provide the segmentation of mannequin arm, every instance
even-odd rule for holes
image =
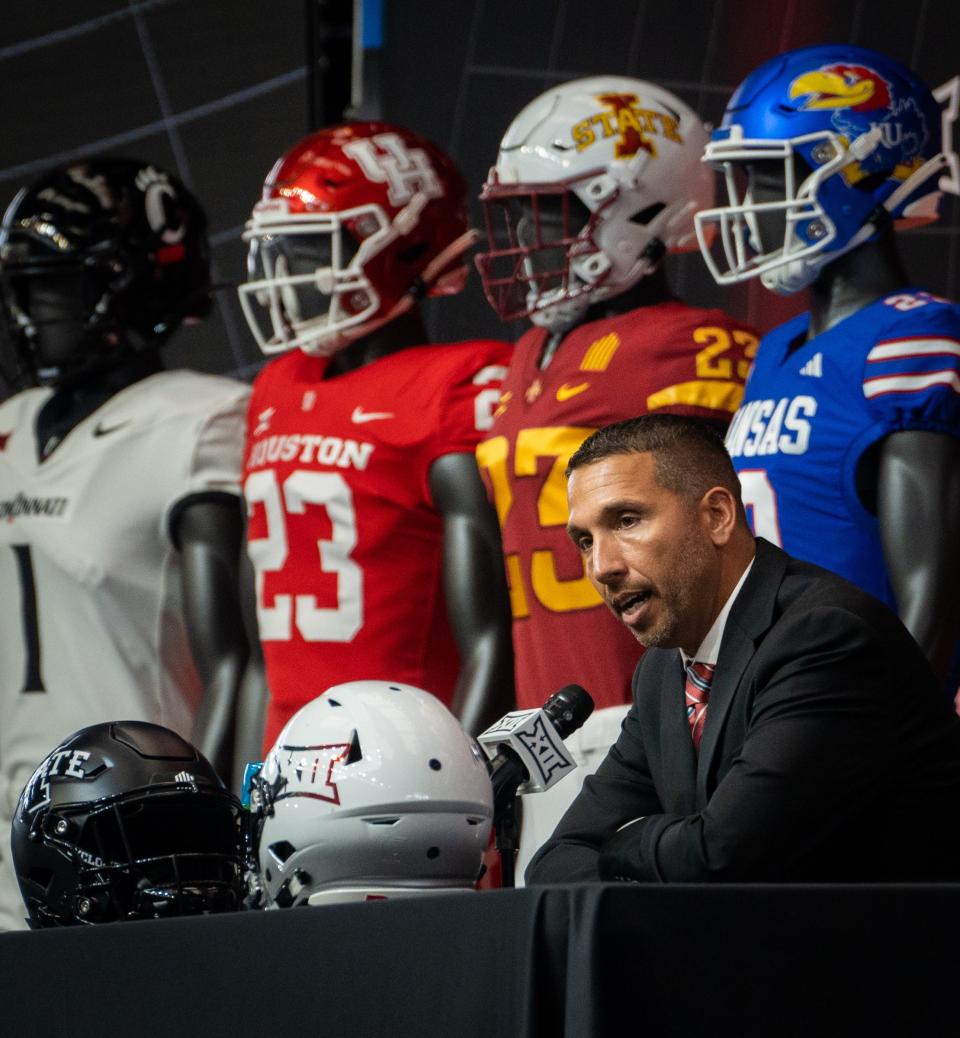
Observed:
[[[443,578],[449,621],[461,655],[461,667],[452,707],[468,733],[477,735],[512,707],[514,698],[510,611],[496,514],[486,495],[473,454],[450,454],[437,459],[431,467],[429,481],[433,502],[443,518]]]
[[[960,515],[960,439],[932,432],[906,431],[891,435],[881,446],[878,479],[878,516],[885,557],[901,619],[928,657],[942,681],[946,678],[953,646],[960,634],[960,537],[957,532],[957,520]]]
[[[234,743],[234,761],[233,790],[239,794],[242,784],[243,774],[246,763],[263,760],[263,739],[268,696],[262,648],[259,638],[256,614],[256,587],[254,567],[244,550],[240,564],[240,590],[242,614],[250,646],[249,658],[240,687],[237,709],[236,735]]]
[[[185,620],[192,653],[204,690],[192,733],[192,741],[211,762],[226,783],[231,779],[235,715],[238,689],[248,657],[248,644],[241,617],[238,589],[238,566],[241,548],[242,516],[240,505],[225,500],[203,500],[188,504],[180,514],[173,532],[180,549]]]

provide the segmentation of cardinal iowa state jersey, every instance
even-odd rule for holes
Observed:
[[[257,573],[258,620],[270,693],[264,746],[270,746],[286,720],[300,707],[334,684],[361,679],[393,680],[425,688],[450,704],[459,662],[447,620],[442,588],[442,522],[429,497],[429,468],[439,456],[473,452],[484,428],[489,428],[510,349],[507,343],[479,341],[409,348],[325,381],[322,377],[328,361],[293,351],[270,363],[257,378],[250,405],[245,466],[245,494],[248,511],[248,551]]]
[[[189,737],[200,692],[182,617],[179,558],[170,534],[171,516],[193,495],[226,494],[239,498],[244,421],[250,388],[234,380],[184,371],[158,373],[121,390],[75,427],[42,464],[37,458],[36,416],[52,391],[45,389],[26,390],[0,405],[0,617],[0,762],[5,777],[32,770],[57,742],[86,725],[124,717],[161,723]]]
[[[490,436],[478,446],[477,458],[490,486],[500,519],[512,607],[518,708],[533,708],[562,685],[576,681],[590,692],[598,708],[630,702],[629,682],[642,650],[631,633],[608,612],[587,578],[581,558],[568,539],[565,467],[572,453],[593,430],[612,422],[652,411],[666,411],[728,421],[738,406],[757,337],[720,311],[699,309],[672,301],[578,326],[567,335],[545,370],[538,367],[548,332],[531,327],[517,344]]]
[[[728,431],[727,444],[743,486],[743,495],[755,532],[799,557],[834,571],[897,609],[883,557],[878,521],[859,499],[856,486],[857,467],[868,448],[892,432],[920,429],[960,437],[960,307],[922,291],[909,289],[877,301],[813,339],[804,342],[810,316],[804,313],[764,337],[742,404]]]

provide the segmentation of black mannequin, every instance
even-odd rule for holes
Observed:
[[[225,498],[192,502],[179,513],[172,533],[181,556],[184,612],[194,662],[205,690],[190,738],[226,780],[233,769],[234,711],[238,688],[249,653],[240,615],[237,575],[243,528],[239,498],[234,505]],[[37,444],[42,457],[49,457],[77,424],[88,417],[120,390],[164,368],[157,348],[135,353],[116,340],[106,345],[109,352],[116,351],[118,359],[62,381],[42,409],[37,420]],[[53,287],[49,283],[39,292],[32,293],[32,312],[38,327],[37,347],[40,365],[62,363],[75,350],[90,346],[81,342],[82,334],[68,321],[51,321],[45,304],[49,301],[55,313],[58,302]]]
[[[947,679],[952,653],[960,631],[960,596],[955,577],[960,570],[960,539],[956,535],[956,516],[960,514],[960,440],[946,434],[911,430],[891,434],[865,454],[857,473],[857,486],[862,503],[878,517],[885,560],[901,619],[923,650],[941,680]],[[879,299],[912,285],[900,258],[893,227],[887,223],[874,238],[824,266],[810,288],[810,319],[807,342]],[[746,164],[754,201],[777,201],[786,195],[781,163]],[[773,212],[757,216],[763,241],[783,240],[783,213]],[[799,157],[795,157],[797,183],[802,182],[811,173]]]
[[[960,540],[956,532],[956,518],[960,513],[960,440],[948,435],[921,431],[903,431],[888,436],[861,464],[857,479],[862,501],[878,516],[885,558],[901,618],[942,679],[946,679],[952,651],[960,630],[960,595],[955,578],[960,570]],[[811,287],[811,317],[808,338],[812,338],[881,297],[911,285],[900,260],[892,228],[887,228],[873,241],[865,243],[825,267]]]
[[[443,582],[450,626],[462,660],[451,708],[466,730],[475,736],[513,706],[513,661],[508,600],[496,513],[487,498],[473,454],[452,453],[436,459],[430,470],[429,484],[434,506],[443,518]],[[419,309],[414,307],[333,355],[324,374],[327,380],[365,366],[400,350],[430,342]],[[259,644],[252,656],[238,721],[246,761],[259,760],[267,693]],[[253,567],[247,564],[242,569],[245,601],[254,602]]]

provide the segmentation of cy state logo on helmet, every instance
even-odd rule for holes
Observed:
[[[654,157],[658,156],[657,137],[664,137],[679,144],[684,142],[679,130],[680,115],[643,105],[637,92],[611,90],[594,95],[600,109],[572,125],[570,133],[578,152],[582,152],[602,139],[614,138],[614,157],[619,160],[631,159],[642,150]]]
[[[559,332],[580,320],[592,304],[623,293],[657,269],[664,255],[696,248],[692,213],[713,203],[713,176],[699,163],[708,132],[702,120],[679,98],[656,84],[623,76],[592,76],[553,86],[527,104],[510,122],[481,194],[489,248],[475,257],[488,301],[504,321],[528,316],[532,322]]]

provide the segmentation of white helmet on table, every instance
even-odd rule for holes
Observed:
[[[263,889],[270,904],[280,907],[350,900],[362,900],[472,888],[479,874],[492,823],[492,788],[482,754],[451,713],[436,697],[411,685],[367,679],[334,686],[299,710],[284,727],[254,783],[251,806],[258,818],[254,840]]]

